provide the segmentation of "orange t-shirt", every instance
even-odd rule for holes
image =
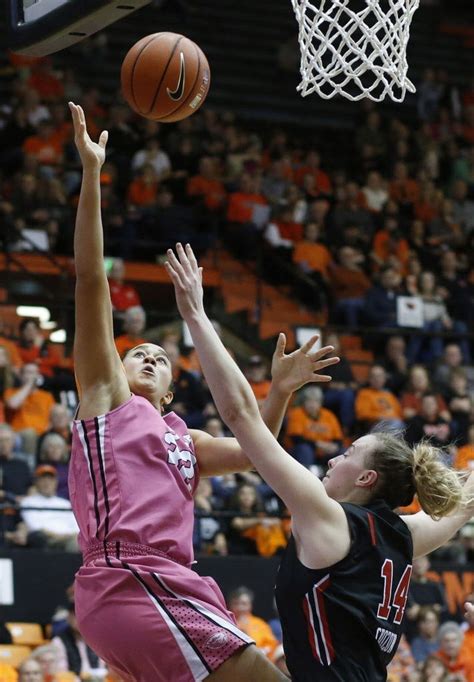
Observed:
[[[463,673],[467,682],[474,682],[474,661],[466,651],[464,651],[462,645],[461,648],[460,653],[455,661],[451,661],[443,652],[439,651],[436,654],[445,664],[448,669],[448,671],[452,673],[457,672]]]
[[[306,166],[302,166],[294,173],[295,183],[302,186],[306,175],[312,175],[314,178],[314,186],[318,194],[330,194],[332,189],[331,183],[328,175],[324,171]]]
[[[408,179],[407,180],[401,181],[395,180],[390,183],[389,190],[390,197],[397,202],[409,203],[413,204],[418,201],[420,191],[418,183],[416,180]]]
[[[7,407],[6,410],[8,423],[17,431],[29,428],[34,429],[39,436],[46,431],[49,425],[49,419],[50,411],[55,403],[54,398],[51,393],[42,389],[36,389],[29,394],[19,408],[15,410]],[[5,403],[12,396],[18,392],[19,388],[10,388],[5,391],[4,397]]]
[[[245,619],[241,618],[237,620],[237,626],[250,637],[255,641],[256,646],[264,652],[267,656],[271,656],[279,641],[274,636],[270,626],[262,619],[253,615],[245,616]]]
[[[226,191],[222,182],[215,180],[207,179],[199,175],[193,177],[188,181],[187,190],[187,194],[190,196],[203,196],[205,204],[209,210],[213,211],[221,208],[226,198]]]
[[[127,333],[115,338],[115,344],[120,357],[123,358],[126,353],[133,348],[138,345],[142,344],[147,343],[146,339],[139,337],[130,337]]]
[[[474,444],[468,444],[459,448],[456,455],[454,463],[454,467],[459,470],[474,470]]]
[[[148,206],[152,205],[156,202],[158,186],[158,182],[146,183],[141,178],[137,178],[130,183],[127,194],[127,198],[130,203],[139,206]]]
[[[229,195],[229,201],[227,213],[227,219],[232,222],[241,223],[247,223],[252,221],[254,205],[267,205],[267,200],[262,195],[250,193],[234,192]]]
[[[386,230],[380,230],[375,236],[373,243],[373,248],[376,255],[384,262],[386,262],[390,255],[395,255],[401,264],[404,270],[406,270],[409,254],[409,246],[407,241],[403,238],[393,240],[390,235]]]
[[[333,293],[336,300],[351,299],[358,299],[363,298],[372,285],[369,279],[363,271],[351,270],[345,267],[338,265],[330,267],[329,276]]]
[[[401,419],[401,407],[397,398],[389,390],[379,390],[368,387],[360,389],[357,395],[355,403],[356,419],[372,422],[385,419]]]
[[[260,382],[256,382],[248,381],[251,387],[258,402],[263,401],[267,398],[271,385],[271,381],[265,380]]]
[[[326,408],[321,407],[318,417],[315,419],[308,415],[303,406],[290,408],[288,412],[288,421],[286,431],[286,436],[299,436],[309,441],[315,442],[320,441],[329,442],[335,440],[343,440],[343,435],[342,430],[339,422],[335,414]]]
[[[18,678],[18,674],[15,668],[6,663],[0,662],[0,682],[17,682]]]
[[[23,144],[23,150],[25,154],[34,156],[40,164],[51,165],[57,165],[61,163],[63,151],[62,146],[57,138],[53,135],[46,139],[34,135],[27,138],[26,139]]]
[[[400,402],[403,411],[407,408],[411,408],[415,410],[417,415],[421,413],[422,403],[422,396],[416,394],[412,392],[407,392],[402,394]],[[443,411],[447,409],[446,404],[441,395],[436,395],[437,403],[439,411]]]
[[[298,264],[304,263],[309,267],[311,271],[316,271],[321,273],[327,277],[329,264],[331,263],[332,258],[330,252],[324,245],[306,241],[301,241],[295,245],[293,253],[293,261]]]
[[[45,356],[40,355],[41,348],[35,345],[28,348],[25,348],[19,345],[17,347],[20,356],[23,363],[26,364],[32,363],[37,365],[41,374],[49,377],[54,375],[54,367],[62,367],[62,358],[60,352],[55,344],[49,344],[47,348],[47,352]]]

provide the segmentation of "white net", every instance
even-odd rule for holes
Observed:
[[[369,98],[375,101],[382,101],[387,95],[397,102],[403,101],[406,91],[415,92],[415,88],[407,76],[408,67],[406,55],[411,20],[421,0],[313,0],[314,4],[308,0],[291,0],[299,26],[299,43],[301,51],[301,63],[300,68],[302,80],[298,87],[303,97],[315,92],[325,99],[340,95],[351,100]]]

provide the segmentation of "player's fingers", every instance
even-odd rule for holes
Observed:
[[[195,278],[197,269],[197,263],[195,257],[194,260],[195,266],[191,263],[188,250],[180,243],[176,243],[176,249],[179,260],[183,268],[187,275],[191,278]]]
[[[308,353],[319,338],[319,335],[313,335],[312,337],[302,345],[300,350],[304,353]]]
[[[167,272],[173,283],[177,286],[183,286],[180,278],[178,273],[176,271],[172,266],[169,261],[165,261],[164,266]]]
[[[334,351],[334,347],[332,346],[325,346],[316,351],[310,356],[312,360],[318,360],[328,354]]]
[[[277,340],[275,349],[274,354],[275,357],[283,357],[286,345],[286,337],[284,333],[280,332],[280,333]]]
[[[81,123],[85,125],[86,123],[84,111],[80,105],[77,105],[78,110],[79,114],[79,118]]]
[[[168,249],[167,254],[171,266],[178,274],[182,283],[184,283],[185,277],[185,272],[183,267],[180,261],[177,257],[172,249]],[[178,256],[179,254],[178,244],[177,246]]]
[[[108,139],[108,132],[107,130],[103,130],[101,134],[99,140],[99,145],[104,149],[105,149]]]
[[[339,363],[340,359],[339,357],[334,357],[326,359],[317,361],[314,364],[314,371],[319,371],[319,370],[332,365]]]
[[[190,244],[188,242],[185,246],[185,251],[188,258],[189,262],[193,269],[197,271],[199,268],[197,260],[193,250]]]
[[[310,381],[310,383],[328,382],[332,380],[332,377],[328,375],[323,375],[317,374],[313,376],[313,377]]]

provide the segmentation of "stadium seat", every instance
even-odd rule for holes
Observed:
[[[12,636],[13,644],[17,645],[38,646],[44,643],[44,639],[41,625],[37,623],[21,622],[7,622],[6,625]]]
[[[30,656],[32,650],[31,647],[22,645],[0,645],[0,661],[8,664],[16,668],[26,659]]]

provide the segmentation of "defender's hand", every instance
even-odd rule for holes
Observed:
[[[273,383],[281,392],[292,393],[308,383],[327,382],[331,380],[331,376],[318,373],[325,368],[338,363],[341,359],[337,356],[331,357],[326,357],[335,350],[333,346],[326,346],[315,352],[310,352],[319,337],[318,335],[311,337],[303,346],[289,354],[285,355],[286,339],[285,334],[280,333],[272,361],[271,371]]]

